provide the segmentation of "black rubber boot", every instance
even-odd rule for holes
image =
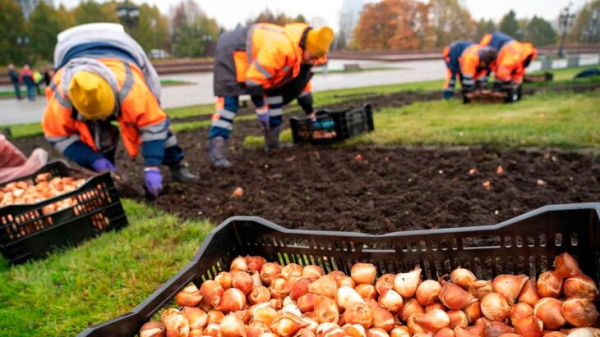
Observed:
[[[268,153],[269,152],[275,151],[282,148],[282,146],[280,142],[280,127],[273,127],[268,130],[263,130],[263,133],[265,141],[265,149]]]
[[[176,166],[172,167],[171,168],[172,178],[173,180],[178,182],[185,183],[193,182],[199,180],[199,177],[191,173],[189,170],[187,163],[183,163]]]
[[[226,156],[227,146],[227,142],[224,138],[220,137],[216,137],[209,140],[209,149],[210,159],[214,167],[219,168],[228,168],[232,167],[232,163],[227,160]]]

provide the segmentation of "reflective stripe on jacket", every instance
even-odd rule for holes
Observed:
[[[113,115],[119,124],[124,145],[130,156],[135,157],[139,152],[139,146],[143,141],[166,140],[169,126],[167,116],[146,84],[141,70],[134,64],[111,58],[112,59],[98,59],[115,74],[118,85],[118,110]],[[85,118],[77,113],[67,95],[63,92],[61,81],[63,73],[62,69],[56,72],[46,90],[47,103],[42,122],[42,126],[46,139],[62,153],[72,144],[79,140],[89,146],[95,151],[100,152],[100,143],[95,139]]]

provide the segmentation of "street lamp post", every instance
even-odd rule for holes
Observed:
[[[569,14],[572,3],[568,3],[570,4],[568,6],[564,8],[559,17],[559,23],[562,33],[561,42],[559,50],[559,57],[564,57],[564,45],[566,37],[567,29],[572,23],[573,18],[574,20],[575,14],[570,13]]]
[[[27,48],[29,45],[30,41],[28,36],[18,36],[16,41],[17,43],[22,49],[23,54],[26,54],[27,50]],[[28,55],[23,55],[27,61],[29,64]]]
[[[130,34],[131,34],[134,26],[137,22],[140,12],[138,7],[132,4],[125,3],[121,5],[117,6],[116,11],[117,11],[117,15],[122,22],[126,25],[128,29]]]

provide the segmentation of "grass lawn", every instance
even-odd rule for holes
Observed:
[[[119,232],[107,233],[76,248],[52,254],[49,258],[10,268],[0,256],[0,336],[75,336],[90,324],[97,324],[128,312],[140,303],[158,287],[189,262],[212,226],[205,222],[184,221],[133,201],[125,200],[124,205],[130,225]]]

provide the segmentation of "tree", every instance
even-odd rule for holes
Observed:
[[[103,4],[99,4],[92,0],[87,0],[85,1],[81,1],[78,6],[74,9],[74,13],[75,23],[77,25],[88,23],[102,22],[106,22],[119,23],[118,17],[116,13],[116,2],[111,2]]]
[[[557,38],[557,34],[550,23],[542,18],[534,16],[528,24],[525,30],[525,40],[530,42],[537,46],[541,46],[554,45]]]
[[[303,15],[300,14],[295,17],[297,18],[289,17],[283,13],[278,13],[277,15],[272,12],[267,8],[258,15],[256,19],[247,21],[248,24],[259,23],[270,23],[280,25],[284,25],[286,24],[299,22],[300,23],[306,23],[306,20]]]
[[[457,0],[430,0],[430,12],[435,38],[435,46],[440,47],[446,46],[455,41],[470,39],[474,32],[474,25],[469,11],[461,6]]]
[[[57,35],[62,29],[59,21],[57,17],[57,11],[44,2],[40,2],[35,8],[29,17],[28,28],[30,39],[30,51],[34,60],[53,60],[53,53],[57,40]]]
[[[361,14],[356,28],[354,32],[353,42],[358,49],[367,50],[412,49],[427,47],[431,44],[431,33],[429,29],[429,6],[419,1],[411,0],[384,0],[377,3],[369,3],[365,5]]]
[[[27,61],[24,58],[24,47],[17,43],[18,38],[22,36],[25,29],[25,24],[20,6],[14,0],[0,0],[0,64],[4,65],[10,63],[22,64]]]
[[[61,31],[69,28],[75,25],[75,21],[73,13],[74,12],[69,10],[63,5],[65,4],[61,4],[57,10],[56,9],[55,15],[61,29]]]
[[[518,40],[523,40],[523,35],[521,28],[520,30],[519,24],[516,18],[516,14],[512,9],[501,19],[499,27],[500,31]]]
[[[587,4],[578,12],[573,25],[569,33],[569,41],[577,43],[600,43],[600,0],[596,0]]]
[[[156,5],[152,7],[145,3],[140,6],[140,14],[138,22],[133,28],[131,34],[134,39],[139,43],[146,52],[150,51],[152,49],[162,49],[169,50],[169,20],[163,15],[162,15]]]
[[[485,35],[489,33],[493,33],[496,29],[496,25],[495,24],[492,20],[487,20],[481,19],[475,23],[475,42],[479,42],[483,37]]]
[[[204,13],[193,0],[188,0],[179,4],[175,10],[171,24],[174,33],[173,46],[173,51],[176,57],[195,57],[206,56],[208,49],[215,43],[220,31],[216,20],[207,17]]]

